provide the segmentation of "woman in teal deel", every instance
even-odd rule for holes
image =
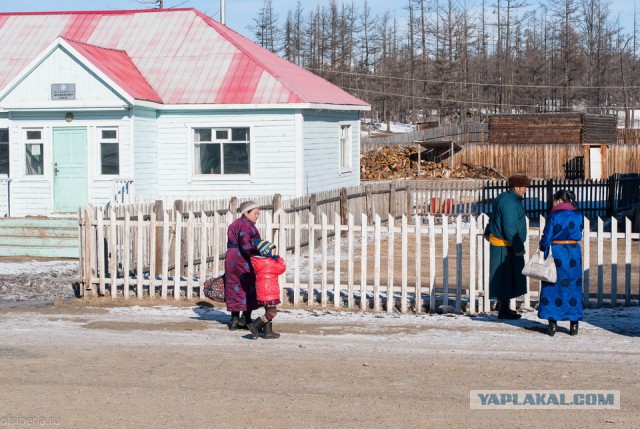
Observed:
[[[525,249],[524,245],[527,235],[525,212],[523,205],[524,196],[526,189],[530,184],[529,178],[523,174],[516,174],[508,178],[509,189],[497,196],[493,203],[493,207],[489,223],[485,231],[485,236],[490,242],[490,282],[489,286],[490,298],[497,300],[498,318],[503,319],[519,319],[521,315],[509,308],[510,299],[523,295],[527,292],[526,279],[522,272],[525,263],[524,259]]]

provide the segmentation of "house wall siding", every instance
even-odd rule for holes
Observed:
[[[158,186],[158,153],[157,144],[158,140],[157,127],[157,111],[153,110],[147,110],[136,108],[134,111],[133,121],[134,131],[134,146],[133,150],[134,156],[135,169],[132,176],[134,178],[135,196],[144,200],[152,200],[156,198]]]
[[[258,111],[209,111],[193,113],[177,112],[162,112],[158,120],[158,196],[173,199],[189,195],[194,198],[215,198],[221,196],[243,196],[266,195],[277,193],[287,196],[295,195],[295,116],[293,110],[262,110]],[[195,177],[190,174],[193,168],[193,142],[192,131],[194,127],[249,127],[251,144],[251,176],[241,176]]]
[[[129,118],[125,111],[119,112],[74,112],[74,121],[67,123],[64,119],[65,112],[13,113],[9,127],[10,143],[11,209],[11,215],[17,217],[31,215],[47,215],[53,213],[53,128],[84,127],[87,131],[87,182],[89,203],[103,206],[112,196],[112,180],[117,177],[131,177],[133,173],[130,152]],[[101,127],[117,127],[119,132],[119,146],[120,176],[101,176],[100,171],[100,150],[98,136]],[[40,176],[25,176],[24,156],[25,128],[43,129],[44,174]]]
[[[304,144],[304,193],[312,193],[344,187],[355,186],[359,184],[360,136],[359,127],[359,112],[321,111],[303,112],[304,122],[304,130],[303,134]],[[339,136],[341,124],[349,124],[352,128],[352,166],[349,170],[341,171],[340,164],[340,147]]]

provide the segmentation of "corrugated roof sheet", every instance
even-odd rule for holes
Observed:
[[[154,9],[127,11],[98,11],[27,13],[0,13],[0,89],[4,87],[58,37],[63,37],[97,67],[135,98],[170,104],[238,104],[315,103],[341,105],[369,106],[362,101],[323,79],[281,58],[194,9]]]
[[[125,51],[103,48],[67,39],[64,40],[110,78],[119,86],[129,94],[136,99],[151,101],[161,103],[161,99],[140,73]]]

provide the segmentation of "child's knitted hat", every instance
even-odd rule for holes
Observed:
[[[264,257],[273,257],[272,251],[276,248],[275,244],[265,240],[259,241],[261,240],[254,240],[254,244],[259,254]]]

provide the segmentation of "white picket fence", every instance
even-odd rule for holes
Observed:
[[[337,213],[331,222],[325,213],[318,220],[311,214],[304,220],[296,213],[292,222],[282,209],[257,226],[263,238],[275,242],[287,261],[287,272],[280,277],[282,300],[296,307],[311,306],[393,312],[465,311],[470,314],[490,311],[489,288],[489,244],[483,237],[487,216],[470,217],[464,224],[461,217],[433,216],[396,219],[390,215],[384,217],[374,214],[372,223],[365,214],[348,214],[348,223],[342,224]],[[207,277],[220,275],[224,269],[224,236],[234,216],[165,210],[160,221],[154,212],[144,216],[141,207],[136,214],[126,209],[123,217],[117,218],[113,207],[106,219],[100,211],[88,207],[80,217],[81,276],[85,295],[119,297],[191,299],[203,296],[203,283]],[[585,232],[583,240],[584,300],[588,305],[638,305],[640,270],[640,253],[637,242],[640,234],[631,232],[631,223],[627,221],[622,232],[604,232],[604,221],[599,219],[596,231],[589,232],[590,222],[585,218]],[[517,301],[520,306],[528,309],[537,298],[539,282],[531,281],[527,293]],[[542,228],[529,228],[528,252],[535,250]],[[624,258],[624,276],[618,276],[618,260]],[[617,222],[612,218],[612,230],[617,231]]]

